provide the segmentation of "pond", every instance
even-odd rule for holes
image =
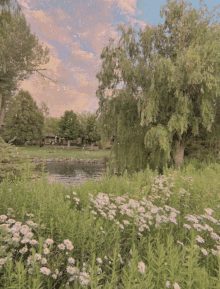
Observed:
[[[101,163],[92,163],[76,162],[78,163],[65,161],[59,162],[53,161],[51,162],[46,162],[45,165],[45,172],[49,174],[48,178],[50,183],[54,182],[60,182],[64,184],[65,186],[74,185],[72,186],[77,185],[83,183],[85,180],[90,179],[95,179],[97,180],[102,177],[102,176],[106,171],[106,165]],[[36,167],[36,171],[41,171],[42,167],[42,164],[38,164]]]

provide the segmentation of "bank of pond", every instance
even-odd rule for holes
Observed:
[[[220,261],[220,180],[220,164],[207,165],[194,162],[187,164],[177,171],[168,169],[161,175],[148,169],[130,176],[125,173],[122,177],[104,175],[100,180],[89,179],[74,186],[65,186],[61,183],[50,183],[43,172],[40,179],[30,180],[28,170],[22,178],[11,182],[6,180],[0,184],[0,288],[110,288],[184,288],[207,289],[220,287],[219,265]]]

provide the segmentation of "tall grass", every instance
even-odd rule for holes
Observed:
[[[192,162],[185,165],[179,172],[168,168],[162,176],[149,170],[129,176],[125,173],[122,177],[104,177],[99,181],[90,180],[78,186],[67,188],[60,184],[48,184],[43,174],[40,180],[30,181],[28,177],[28,170],[25,176],[12,182],[6,181],[0,184],[0,217],[1,223],[0,230],[0,288],[7,288],[115,288],[182,288],[199,289],[220,288],[219,266],[220,262],[220,239],[219,235],[220,215],[219,211],[220,201],[220,164],[205,165]]]

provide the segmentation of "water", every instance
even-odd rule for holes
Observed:
[[[84,163],[82,162],[76,163],[64,161],[62,162],[58,162],[52,161],[54,162],[46,162],[45,167],[45,172],[49,172],[49,176],[48,178],[50,183],[55,182],[60,182],[64,184],[65,186],[74,185],[72,186],[77,185],[83,183],[85,180],[90,179],[94,179],[98,180],[106,171],[106,166],[105,164],[95,163]],[[39,164],[36,167],[36,171],[40,171],[42,166],[43,165]]]

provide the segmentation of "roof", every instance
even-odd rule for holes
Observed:
[[[55,137],[55,134],[51,133],[45,133],[44,132],[43,137]]]

